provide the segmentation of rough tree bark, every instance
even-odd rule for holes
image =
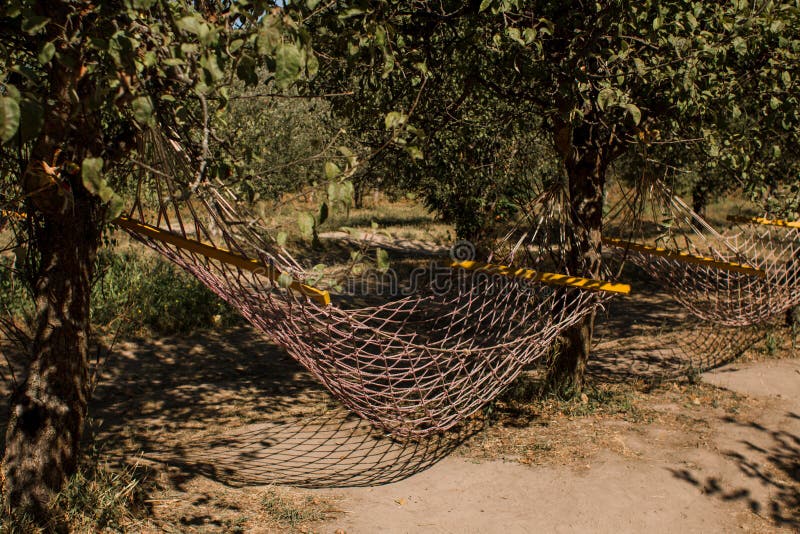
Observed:
[[[101,237],[93,221],[45,217],[35,232],[39,266],[35,275],[34,291],[36,312],[31,353],[25,378],[13,392],[10,404],[10,419],[7,431],[5,455],[2,464],[3,492],[8,506],[17,513],[27,513],[39,522],[47,522],[52,498],[61,488],[66,478],[76,469],[88,403],[89,300],[92,269]]]
[[[25,375],[12,392],[4,455],[0,471],[6,513],[25,514],[41,525],[51,527],[52,499],[77,466],[88,401],[88,361],[90,322],[90,286],[96,254],[101,242],[104,209],[99,200],[84,188],[79,173],[61,171],[58,164],[68,161],[80,163],[84,157],[101,151],[100,118],[82,108],[70,95],[85,95],[91,88],[81,87],[81,58],[77,54],[72,61],[53,62],[48,73],[49,99],[43,126],[21,178],[22,188],[29,195],[28,208],[32,231],[29,250],[32,286],[35,303],[31,348]],[[63,4],[54,4],[47,13],[55,20],[64,19],[69,11]]]
[[[603,149],[597,146],[590,126],[573,129],[567,125],[559,125],[554,132],[554,143],[563,160],[568,179],[570,211],[570,241],[567,245],[567,267],[573,275],[600,279],[602,263],[601,250],[603,196],[607,164]],[[590,355],[595,316],[593,312],[562,333],[559,352],[553,361],[546,380],[550,390],[563,395],[571,395],[581,391],[584,385],[586,366]]]
[[[694,212],[701,216],[705,216],[705,211],[708,204],[709,196],[709,191],[704,186],[697,184],[692,190],[692,208]]]

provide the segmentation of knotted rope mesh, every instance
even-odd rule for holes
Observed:
[[[786,232],[782,234],[748,225],[722,234],[693,211],[662,182],[655,181],[633,191],[622,191],[619,195],[621,199],[609,212],[605,241],[614,261],[629,261],[644,271],[666,293],[681,306],[671,311],[670,320],[659,319],[653,309],[645,311],[653,316],[646,328],[639,325],[636,334],[626,339],[606,340],[599,345],[600,358],[615,350],[626,356],[628,368],[648,369],[648,374],[662,378],[679,376],[716,367],[737,358],[763,337],[791,307],[797,305],[799,259],[797,234]],[[669,303],[661,299],[653,307],[668,307]]]
[[[311,291],[305,285],[313,276],[272,238],[263,220],[253,214],[223,182],[198,182],[179,143],[150,131],[140,151],[146,160],[136,200],[128,216],[133,224],[126,227],[129,233],[196,277],[235,308],[255,326],[281,345],[352,411],[394,435],[404,437],[421,436],[454,427],[492,400],[529,364],[547,354],[562,331],[590,313],[609,296],[577,287],[544,285],[535,277],[511,276],[479,270],[448,269],[419,273],[409,291],[378,299],[373,292],[357,296],[331,293],[332,303],[305,296],[337,285],[318,281],[318,289]],[[164,239],[166,234],[257,261],[259,269],[248,269]],[[525,266],[536,269],[550,262],[551,247],[540,247],[539,260]],[[526,244],[527,256],[534,257],[533,247]]]
[[[215,438],[192,443],[190,450],[164,451],[159,457],[174,463],[186,463],[191,469],[228,485],[236,486],[278,484],[312,488],[373,486],[395,482],[423,471],[451,453],[464,441],[481,428],[480,422],[459,428],[458,432],[436,433],[422,437],[399,441],[380,433],[366,421],[339,407],[321,415],[283,418],[277,421],[269,421],[238,428]]]
[[[787,223],[778,219],[769,217],[751,218],[734,216],[729,218],[734,224],[724,235],[755,267],[764,270],[773,290],[770,296],[773,311],[777,314],[800,305],[800,223]]]
[[[607,226],[608,243],[619,257],[624,257],[642,268],[697,317],[726,326],[744,326],[762,322],[774,316],[788,306],[785,297],[788,290],[780,273],[759,270],[751,256],[735,243],[717,231],[660,182],[656,182],[624,198],[625,210],[614,219],[613,215]]]

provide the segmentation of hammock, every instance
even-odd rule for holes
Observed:
[[[756,344],[786,311],[798,302],[797,240],[776,239],[749,230],[723,235],[694,212],[663,183],[656,181],[636,191],[621,191],[621,200],[610,210],[603,241],[615,261],[621,263],[629,261],[644,270],[659,287],[677,301],[685,312],[671,311],[674,321],[657,320],[658,310],[645,310],[654,326],[645,334],[600,342],[600,357],[637,375],[660,379],[680,377],[710,369],[736,359]],[[626,362],[610,356],[614,351],[624,355]],[[655,326],[659,323],[677,322],[670,326]]]
[[[538,262],[525,264],[526,268],[475,262],[473,257],[456,257],[449,268],[413,272],[412,286],[379,299],[382,287],[352,296],[336,290],[337,284],[320,279],[319,272],[302,267],[266,230],[264,224],[222,181],[198,181],[180,144],[148,131],[139,153],[146,158],[133,207],[119,223],[127,232],[197,278],[236,309],[255,326],[276,341],[352,411],[397,437],[420,437],[457,426],[501,392],[527,365],[549,353],[560,333],[594,311],[613,294],[628,291],[627,286],[573,276],[542,273],[552,249],[540,247]]]
[[[604,242],[612,248],[618,259],[628,259],[645,271],[698,318],[722,326],[739,327],[760,324],[771,320],[791,307],[793,294],[797,292],[796,275],[787,276],[787,264],[778,264],[773,256],[759,256],[755,253],[763,246],[758,239],[733,239],[720,233],[676,196],[662,183],[656,182],[649,187],[633,193],[623,193],[623,208],[610,217]]]
[[[767,272],[776,290],[774,298],[783,300],[778,307],[785,311],[800,305],[800,222],[764,217],[727,216],[729,221],[735,224],[726,234],[727,239],[749,257],[755,266]]]

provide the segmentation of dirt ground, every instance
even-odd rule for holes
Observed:
[[[563,423],[567,433],[580,432],[587,441],[563,461],[537,457],[535,450],[521,462],[519,456],[491,460],[470,450],[459,457],[448,457],[425,472],[390,486],[324,492],[338,497],[347,513],[321,527],[320,531],[375,532],[794,532],[800,527],[800,361],[784,360],[730,366],[704,376],[704,381],[725,388],[725,392],[702,386],[693,393],[660,394],[663,403],[654,407],[654,420],[637,423],[615,419],[585,420],[575,419]],[[728,391],[737,393],[736,402],[726,408],[714,407],[714,395],[730,400]],[[523,431],[511,439],[536,444],[536,432]],[[675,412],[685,413],[685,425],[673,425]]]
[[[93,409],[93,444],[101,458],[134,467],[147,491],[148,518],[127,527],[133,530],[159,532],[633,532],[791,532],[800,530],[800,366],[790,347],[759,349],[743,362],[677,381],[653,381],[635,373],[654,369],[609,361],[600,350],[590,372],[594,384],[584,397],[569,402],[531,397],[523,381],[456,434],[412,443],[393,442],[341,408],[303,369],[247,326],[186,337],[130,340],[119,346],[96,393]],[[646,321],[640,321],[628,337],[647,333]]]

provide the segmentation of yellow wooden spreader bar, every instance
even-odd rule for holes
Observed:
[[[763,225],[775,226],[800,229],[800,221],[794,221],[776,220],[759,217],[748,217],[731,215],[727,217],[728,221],[740,223],[749,223]]]
[[[25,218],[25,214],[13,211],[0,210],[0,216],[1,216],[8,219],[16,219],[20,220]]]
[[[538,281],[545,284],[552,285],[574,287],[591,290],[626,294],[630,293],[630,286],[626,284],[613,283],[599,280],[589,279],[559,274],[543,272],[528,269],[471,261],[452,262],[451,267],[460,268],[467,270],[479,271],[527,280]]]
[[[135,233],[145,235],[157,241],[168,243],[172,245],[233,266],[245,270],[266,276],[275,281],[281,276],[281,272],[273,266],[268,265],[257,259],[248,258],[224,249],[193,240],[189,240],[165,230],[149,225],[134,221],[126,217],[121,217],[112,221],[119,226]],[[293,280],[288,287],[323,305],[329,305],[331,301],[329,293]]]
[[[713,258],[691,254],[684,252],[678,252],[672,251],[662,248],[630,242],[615,238],[603,237],[602,242],[607,245],[614,247],[667,258],[686,263],[710,266],[723,270],[731,271],[756,276],[762,278],[766,278],[766,272],[762,270],[748,265],[736,263],[718,261]]]

